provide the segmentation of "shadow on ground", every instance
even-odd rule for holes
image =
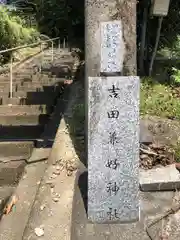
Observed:
[[[84,204],[84,206],[87,214],[88,197],[88,193],[87,195],[88,191],[88,172],[86,171],[87,172],[83,172],[80,176],[78,182],[78,186],[80,190],[81,194]]]

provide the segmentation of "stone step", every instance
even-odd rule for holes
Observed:
[[[22,92],[20,91],[29,92],[43,91],[43,87],[39,84],[37,85],[32,85],[26,86],[22,85],[24,86],[19,86],[17,87],[17,91],[18,91]]]
[[[7,97],[9,96],[5,96],[2,98],[1,105],[10,105],[8,104],[12,105],[10,104],[15,105],[22,105],[22,103],[23,99],[14,97],[12,98]]]
[[[17,79],[14,78],[12,83],[14,84],[12,85],[16,84],[20,84],[24,82],[29,82],[27,83],[32,82],[32,79],[28,78],[30,79],[16,78]],[[6,86],[10,86],[10,83],[8,79],[8,81],[2,80],[0,80],[0,86],[4,86],[2,85]]]
[[[32,78],[32,83],[38,83],[41,82],[39,83],[44,82],[48,82],[52,81],[52,79],[51,81],[52,77],[48,75],[46,76],[42,76],[44,77],[40,76],[39,78]]]
[[[8,86],[9,88],[10,84],[8,81],[8,83],[4,82],[1,81],[0,83],[0,87],[4,86]],[[22,84],[20,83],[24,81],[20,80],[14,80],[13,83],[13,85],[20,84]]]
[[[53,86],[54,85],[59,85],[63,84],[66,79],[64,78],[53,78],[55,79],[43,80],[45,79],[39,80],[39,82],[37,80],[37,83],[39,83],[43,85],[46,86],[44,85],[49,85],[49,84]],[[34,84],[36,84],[35,81]]]
[[[14,92],[13,97],[22,98],[32,99],[34,95],[35,98],[38,98],[38,96],[41,97],[43,96],[47,98],[51,97],[53,93],[53,99],[54,97],[55,92],[53,91],[38,91],[40,92],[34,91],[27,91],[29,92],[21,91],[16,91],[18,92]]]
[[[23,158],[26,159],[30,158],[32,151],[34,147],[34,145],[33,141],[15,141],[11,142],[7,141],[0,141],[0,162],[5,162],[14,160],[18,160],[19,159],[18,157],[20,156],[22,160]]]
[[[44,125],[36,125],[32,126],[28,125],[23,125],[11,126],[5,125],[7,126],[1,126],[0,129],[0,140],[1,142],[10,141],[20,141],[24,140],[25,141],[29,141],[33,139],[38,139],[42,133],[44,129]]]
[[[57,84],[60,85],[58,84],[63,84],[66,79],[67,78],[62,77],[64,78],[57,77],[53,75],[53,76],[46,78],[42,77],[44,78],[41,78],[37,81],[35,82],[34,80],[33,84],[38,83],[42,84],[43,85],[49,84],[53,85]]]
[[[21,85],[24,86],[28,86],[26,87],[33,86],[38,86],[36,87],[41,86],[52,86],[56,84],[57,83],[58,85],[59,81],[55,79],[40,79],[39,81],[33,82],[25,82]],[[63,78],[62,82],[64,80]]]
[[[0,87],[0,97],[2,97],[5,93],[6,95],[9,94],[9,87],[5,88],[7,87]],[[16,90],[15,87],[14,90]]]
[[[66,79],[67,78],[62,77],[58,77],[54,75],[52,75],[52,80],[53,78],[56,83],[63,84]]]
[[[6,85],[0,85],[0,94],[3,92],[9,92],[10,86],[5,84]],[[15,84],[13,84],[12,89],[14,91],[16,91],[17,87],[17,85]]]
[[[38,92],[34,94],[27,94],[28,96],[24,98],[12,97],[14,98],[4,97],[2,99],[2,105],[10,105],[8,104],[17,105],[44,105],[49,106],[53,105],[54,99],[49,97],[49,93],[48,95],[43,92]]]
[[[40,86],[49,86],[62,83],[64,82],[65,78],[56,78],[55,76],[51,78],[47,77],[48,78],[43,77],[35,80],[28,80],[24,79],[13,81],[12,88],[13,86],[13,91],[16,91],[16,89],[22,86],[26,86],[28,87],[32,86],[33,89]],[[7,91],[9,91],[10,87],[9,83],[0,82],[0,92]]]
[[[1,94],[1,91],[0,94],[0,105],[4,105],[3,104],[4,99],[8,99],[9,97],[9,92],[5,92]]]
[[[18,76],[31,77],[32,74],[34,74],[32,69],[30,70],[26,69],[26,67],[24,67],[22,71],[20,70],[16,72],[13,73],[14,78],[15,77]]]
[[[30,90],[31,92],[31,88],[33,90],[35,90],[39,88],[43,88],[43,87],[48,89],[55,90],[55,85],[59,85],[59,83],[55,81],[44,81],[42,82],[38,81],[40,82],[28,83],[24,83],[20,85],[17,86],[17,91],[22,91],[23,89],[23,92],[26,87],[28,92]]]
[[[10,115],[18,116],[21,115],[32,115],[37,114],[35,115],[42,114],[46,114],[47,112],[47,110],[46,105],[31,105],[27,106],[15,105],[11,106],[5,105],[6,106],[1,105],[0,108],[0,116],[5,115],[5,116]]]
[[[10,96],[10,92],[8,87],[8,89],[4,88],[5,89],[1,88],[3,89],[0,88],[0,98],[4,97],[5,96]],[[13,93],[16,92],[16,88],[14,87],[13,89]]]
[[[10,86],[10,81],[0,81],[0,87],[3,86]]]
[[[18,75],[13,77],[13,80],[16,81],[20,81],[27,82],[35,80],[40,78],[40,75],[35,74],[27,75],[28,76],[20,74]]]
[[[50,73],[48,74],[43,72],[39,72],[32,76],[33,79],[35,79],[35,77],[40,78],[44,78],[42,77],[47,78],[48,78],[49,75],[50,77]]]
[[[13,81],[11,82],[15,83],[20,84],[18,83],[25,82],[32,82],[32,77],[28,77],[18,76],[17,77],[13,77]]]
[[[18,72],[20,71],[16,72],[12,72],[14,73],[12,75],[13,79],[18,79],[19,77],[23,77],[24,76],[26,78],[30,78],[32,75],[33,74],[27,71],[26,70],[25,68],[23,72]],[[7,74],[3,76],[0,76],[0,79],[3,81],[8,80],[9,82],[10,78],[10,74]]]
[[[47,99],[48,98],[53,96],[55,96],[51,94],[56,94],[54,93],[60,91],[60,88],[59,87],[51,86],[53,87],[49,86],[45,86],[43,87],[36,88],[38,87],[34,88],[36,89],[32,88],[20,87],[18,90],[18,91],[13,92],[13,97],[28,98],[29,96],[31,99],[33,95],[39,95],[37,94],[42,93],[46,94]]]
[[[0,118],[0,125],[5,126],[9,127],[7,126],[32,126],[43,125],[47,123],[48,121],[48,117],[50,117],[46,114],[45,114],[37,115],[39,114],[25,115],[13,115],[7,114],[5,115],[1,115]],[[24,128],[20,129],[21,130]]]
[[[31,91],[33,92],[30,92],[26,93],[28,92],[22,91],[18,91],[13,93],[13,97],[22,98],[27,98],[28,93],[29,95],[32,95],[36,93],[37,92]]]
[[[33,74],[33,70],[30,71],[25,68],[23,71],[18,71],[13,74],[14,77],[27,77],[31,78],[31,77]]]
[[[2,99],[4,98],[8,98],[9,96],[9,92],[0,92],[0,102],[2,105]]]
[[[58,92],[54,92],[53,95],[49,93],[43,92],[37,92],[33,94],[27,93],[27,97],[24,101],[26,105],[31,105],[31,104],[35,105],[42,104],[47,106],[47,108],[54,105],[55,97],[59,96],[58,95]]]
[[[21,160],[23,161],[12,161],[5,163],[0,163],[0,186],[5,186],[3,185],[9,186],[13,186],[17,185],[18,182],[22,175],[24,171],[25,165],[26,165],[25,161]]]
[[[57,82],[59,82],[58,80],[54,79],[51,78],[47,76],[48,77],[39,78],[33,79],[35,80],[31,79],[27,80],[26,79],[22,79],[18,81],[14,82],[13,81],[13,85],[17,85],[21,86],[26,85],[31,85],[29,86],[33,85],[38,84],[44,85],[42,84],[47,84],[47,85],[51,84],[51,85]]]
[[[32,82],[32,78],[18,77],[20,78],[13,79],[13,84],[17,84],[24,83],[24,82],[31,83]]]

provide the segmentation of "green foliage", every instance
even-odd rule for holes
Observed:
[[[159,45],[159,50],[165,48],[170,50],[171,51],[175,50],[178,48],[178,44],[180,46],[179,42],[180,30],[179,17],[180,1],[175,0],[171,0],[170,3],[168,14],[166,17],[164,17],[162,25],[161,34]],[[156,35],[158,24],[158,19],[157,17],[153,17],[148,19],[148,30],[147,28],[148,36],[148,44],[150,47],[150,49],[152,49],[155,43]],[[138,20],[142,23],[142,17]],[[151,2],[150,0],[149,3]]]
[[[173,96],[172,92],[172,88],[169,86],[152,81],[154,80],[146,79],[146,78],[142,80],[141,87],[140,110],[142,115],[147,115],[145,114],[151,115],[170,118],[174,118],[180,120],[180,103],[179,99]]]
[[[175,160],[176,162],[180,162],[180,142],[179,141],[175,144],[177,145],[174,145],[171,147],[174,151]]]
[[[37,40],[38,40],[39,36],[39,34],[36,29],[32,28],[26,28],[25,23],[21,18],[10,11],[5,7],[0,5],[0,50],[2,50],[18,46],[24,44],[28,44],[32,43]],[[3,58],[6,62],[7,61],[9,57],[9,53],[5,54],[3,54]]]
[[[46,1],[38,0],[31,0],[32,3],[36,5],[36,19],[39,29],[40,32],[51,37],[59,37],[63,38],[69,36],[69,40],[72,39],[76,38],[76,39],[85,37],[84,36],[84,0],[80,0],[76,1],[72,0],[44,0]]]
[[[85,108],[84,104],[76,104],[73,109],[73,114],[74,118],[78,119],[79,123],[80,123],[84,122],[85,116]]]
[[[173,57],[180,57],[180,30],[179,17],[180,1],[175,0],[171,0],[169,8],[168,15],[163,18],[162,26],[158,46],[158,50],[157,55],[162,58],[165,57],[170,59]],[[137,8],[137,48],[139,51],[142,45],[141,43],[142,37],[142,27],[144,23],[147,22],[146,29],[146,41],[144,49],[144,54],[145,64],[144,75],[148,73],[148,69],[150,60],[152,56],[152,52],[154,48],[156,41],[158,25],[159,17],[150,15],[150,12],[153,1],[149,0],[138,1]],[[144,18],[144,7],[146,6],[148,10],[148,16],[145,22]],[[156,61],[154,65],[158,63]]]
[[[179,84],[180,82],[180,70],[176,68],[173,67],[172,69],[173,73],[171,76],[171,78],[175,84]]]

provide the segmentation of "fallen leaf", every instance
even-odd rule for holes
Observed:
[[[58,176],[57,175],[53,173],[51,177],[49,178],[54,179]]]
[[[54,193],[54,187],[53,187],[50,189],[51,193]]]
[[[58,170],[57,170],[53,172],[53,174],[58,175],[60,175],[60,171]]]
[[[47,181],[46,183],[48,186],[49,184],[51,188],[54,188],[54,183],[51,181]]]
[[[36,235],[36,236],[40,237],[44,235],[44,230],[41,228],[35,228],[34,231]]]
[[[67,176],[72,176],[73,172],[74,171],[67,170]]]
[[[5,215],[9,214],[12,210],[13,206],[15,205],[18,200],[18,199],[15,195],[11,197],[9,201],[5,207],[4,212]]]
[[[56,170],[60,171],[61,170],[60,166],[56,166]]]
[[[45,204],[44,204],[40,206],[40,210],[43,211],[45,207]]]
[[[58,199],[60,198],[57,197],[53,198],[54,203],[55,202],[58,202],[60,200]]]

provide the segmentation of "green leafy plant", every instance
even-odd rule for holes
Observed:
[[[173,83],[178,83],[179,85],[180,81],[180,70],[174,67],[172,69],[173,74],[172,72],[171,79],[175,82]]]
[[[78,119],[77,120],[80,124],[84,122],[85,116],[85,108],[84,104],[76,104],[73,109],[73,115],[74,119]]]
[[[29,28],[25,26],[25,24],[24,20],[10,11],[4,6],[0,6],[0,50],[2,50],[18,46],[20,45],[33,43],[33,42],[38,40],[39,36],[39,34],[37,30],[33,28]],[[9,52],[2,55],[1,54],[0,60],[1,58],[1,63],[7,62],[9,60],[10,54]]]
[[[175,156],[175,160],[176,162],[180,162],[180,142],[176,142],[178,143],[174,146],[173,147]]]
[[[180,103],[179,99],[175,97],[172,93],[172,87],[170,86],[166,86],[166,85],[155,82],[155,80],[153,84],[152,83],[149,79],[144,79],[141,83],[141,90],[140,105],[140,109],[141,115],[145,115],[158,116],[165,118],[174,118],[180,120]]]

